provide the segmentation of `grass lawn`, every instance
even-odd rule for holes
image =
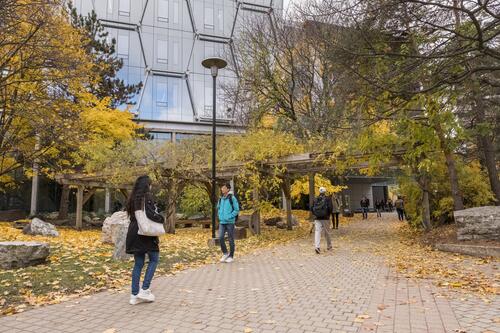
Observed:
[[[51,252],[46,264],[24,268],[0,271],[0,315],[6,315],[20,312],[29,307],[60,302],[65,299],[106,289],[128,287],[133,261],[114,261],[111,257],[114,246],[101,243],[101,229],[79,231],[69,228],[59,227],[60,236],[56,238],[25,235],[19,230],[11,227],[11,223],[0,222],[0,241],[10,241],[14,240],[46,242],[50,244]],[[211,236],[210,229],[190,228],[188,229],[178,229],[176,234],[161,237],[161,252],[157,275],[169,274],[186,268],[216,261],[220,255],[219,248],[208,248],[207,241]],[[308,213],[303,211],[294,211],[294,215],[299,216],[300,226],[291,231],[262,226],[262,234],[237,241],[237,255],[248,253],[254,250],[272,246],[307,236],[310,228],[310,223],[306,221]]]

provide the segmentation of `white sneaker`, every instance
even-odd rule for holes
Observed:
[[[224,261],[227,263],[232,263],[234,261],[233,257],[226,257],[228,258]]]
[[[137,298],[138,298],[145,301],[151,302],[155,301],[155,297],[152,293],[150,289],[145,290],[141,289],[137,296]]]
[[[131,305],[135,305],[139,303],[140,303],[140,301],[137,297],[137,295],[135,295],[131,294],[130,297],[129,304]]]
[[[224,254],[220,260],[220,262],[224,263],[228,259],[229,255],[230,254]]]

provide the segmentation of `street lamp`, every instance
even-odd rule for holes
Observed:
[[[202,61],[202,65],[206,68],[211,70],[211,74],[213,79],[213,95],[212,118],[212,174],[211,181],[212,185],[211,192],[212,214],[211,218],[212,228],[212,239],[216,238],[215,232],[216,224],[216,79],[218,74],[218,70],[223,68],[227,66],[227,62],[223,59],[219,58],[207,58]]]

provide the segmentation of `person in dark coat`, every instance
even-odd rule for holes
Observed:
[[[134,305],[142,301],[153,302],[155,298],[149,288],[155,272],[159,259],[159,239],[155,236],[144,236],[138,234],[139,229],[135,215],[135,211],[144,209],[147,217],[151,220],[158,223],[163,223],[163,216],[159,213],[150,191],[152,186],[149,176],[140,176],[136,181],[133,189],[128,200],[126,208],[130,221],[126,239],[126,253],[134,255],[134,265],[132,273],[132,290],[129,304]],[[146,253],[148,256],[149,260],[141,289],[139,291],[140,279],[145,260]]]

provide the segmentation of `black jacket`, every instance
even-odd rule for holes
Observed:
[[[314,199],[313,204],[311,207],[311,211],[314,215],[313,208],[320,198],[323,200],[326,200],[327,206],[328,213],[324,216],[314,216],[319,220],[329,220],[331,215],[333,211],[333,205],[330,197],[325,196],[327,195],[321,194],[319,196]]]
[[[133,216],[130,216],[130,223],[127,234],[126,243],[126,253],[130,254],[134,254],[152,252],[159,252],[159,241],[158,237],[152,236],[148,236],[138,235],[138,226],[137,221],[134,214]],[[159,223],[163,223],[164,217],[157,212],[155,204],[151,198],[147,198],[145,205],[145,211],[148,218],[153,221]]]
[[[365,201],[365,199],[362,199],[360,202],[360,206],[363,207],[368,208],[370,204],[370,201],[367,197]]]

